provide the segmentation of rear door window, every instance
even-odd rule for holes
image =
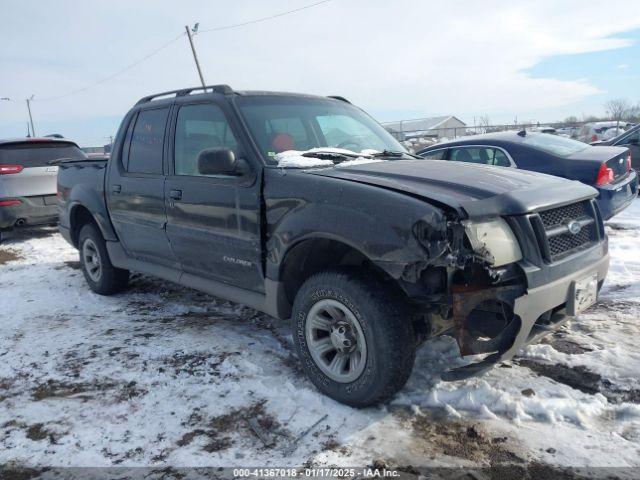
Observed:
[[[451,149],[450,160],[487,165],[498,166],[511,166],[511,162],[505,153],[500,149],[492,147],[465,147],[463,148],[455,148]]]
[[[458,161],[468,163],[486,164],[487,162],[483,161],[481,157],[479,148],[469,147],[465,147],[463,148],[452,148],[450,155],[450,160],[454,161]]]
[[[507,156],[502,150],[498,149],[493,149],[493,162],[492,164],[496,166],[504,166],[506,167],[511,166],[511,162]]]
[[[163,148],[165,131],[169,108],[160,108],[140,111],[133,130],[126,169],[129,173],[163,174]]]
[[[51,161],[65,158],[76,159],[81,159],[85,158],[85,154],[75,144],[63,142],[29,141],[28,142],[11,144],[0,145],[0,164],[5,164],[20,165],[24,168],[47,167]]]

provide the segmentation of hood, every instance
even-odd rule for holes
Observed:
[[[576,202],[597,195],[596,190],[579,182],[571,181],[547,175],[506,167],[497,167],[447,161],[429,160],[394,160],[344,167],[307,171],[307,173],[368,184],[420,197],[432,202],[447,206],[470,218],[477,218],[500,215],[518,215],[551,207],[556,205]]]

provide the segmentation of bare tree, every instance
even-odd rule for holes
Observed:
[[[630,108],[628,114],[628,118],[630,121],[637,122],[640,118],[640,103],[637,103],[637,104]]]
[[[617,121],[617,126],[619,126],[619,122],[627,118],[632,107],[630,103],[627,99],[621,98],[613,99],[605,103],[605,107],[611,119]]]
[[[486,115],[483,115],[479,117],[478,123],[480,128],[483,133],[487,133],[488,129],[488,128],[491,124],[490,118]]]

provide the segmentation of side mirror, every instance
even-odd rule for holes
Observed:
[[[198,157],[197,162],[198,172],[202,175],[218,175],[239,176],[244,175],[246,162],[236,159],[234,152],[226,148],[214,148],[201,151]]]

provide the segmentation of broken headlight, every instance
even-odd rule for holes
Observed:
[[[478,222],[472,221],[466,221],[462,222],[465,228],[465,232],[474,252],[479,255],[494,267],[497,267],[518,261],[522,258],[522,253],[518,242],[513,232],[505,220],[501,218]]]

